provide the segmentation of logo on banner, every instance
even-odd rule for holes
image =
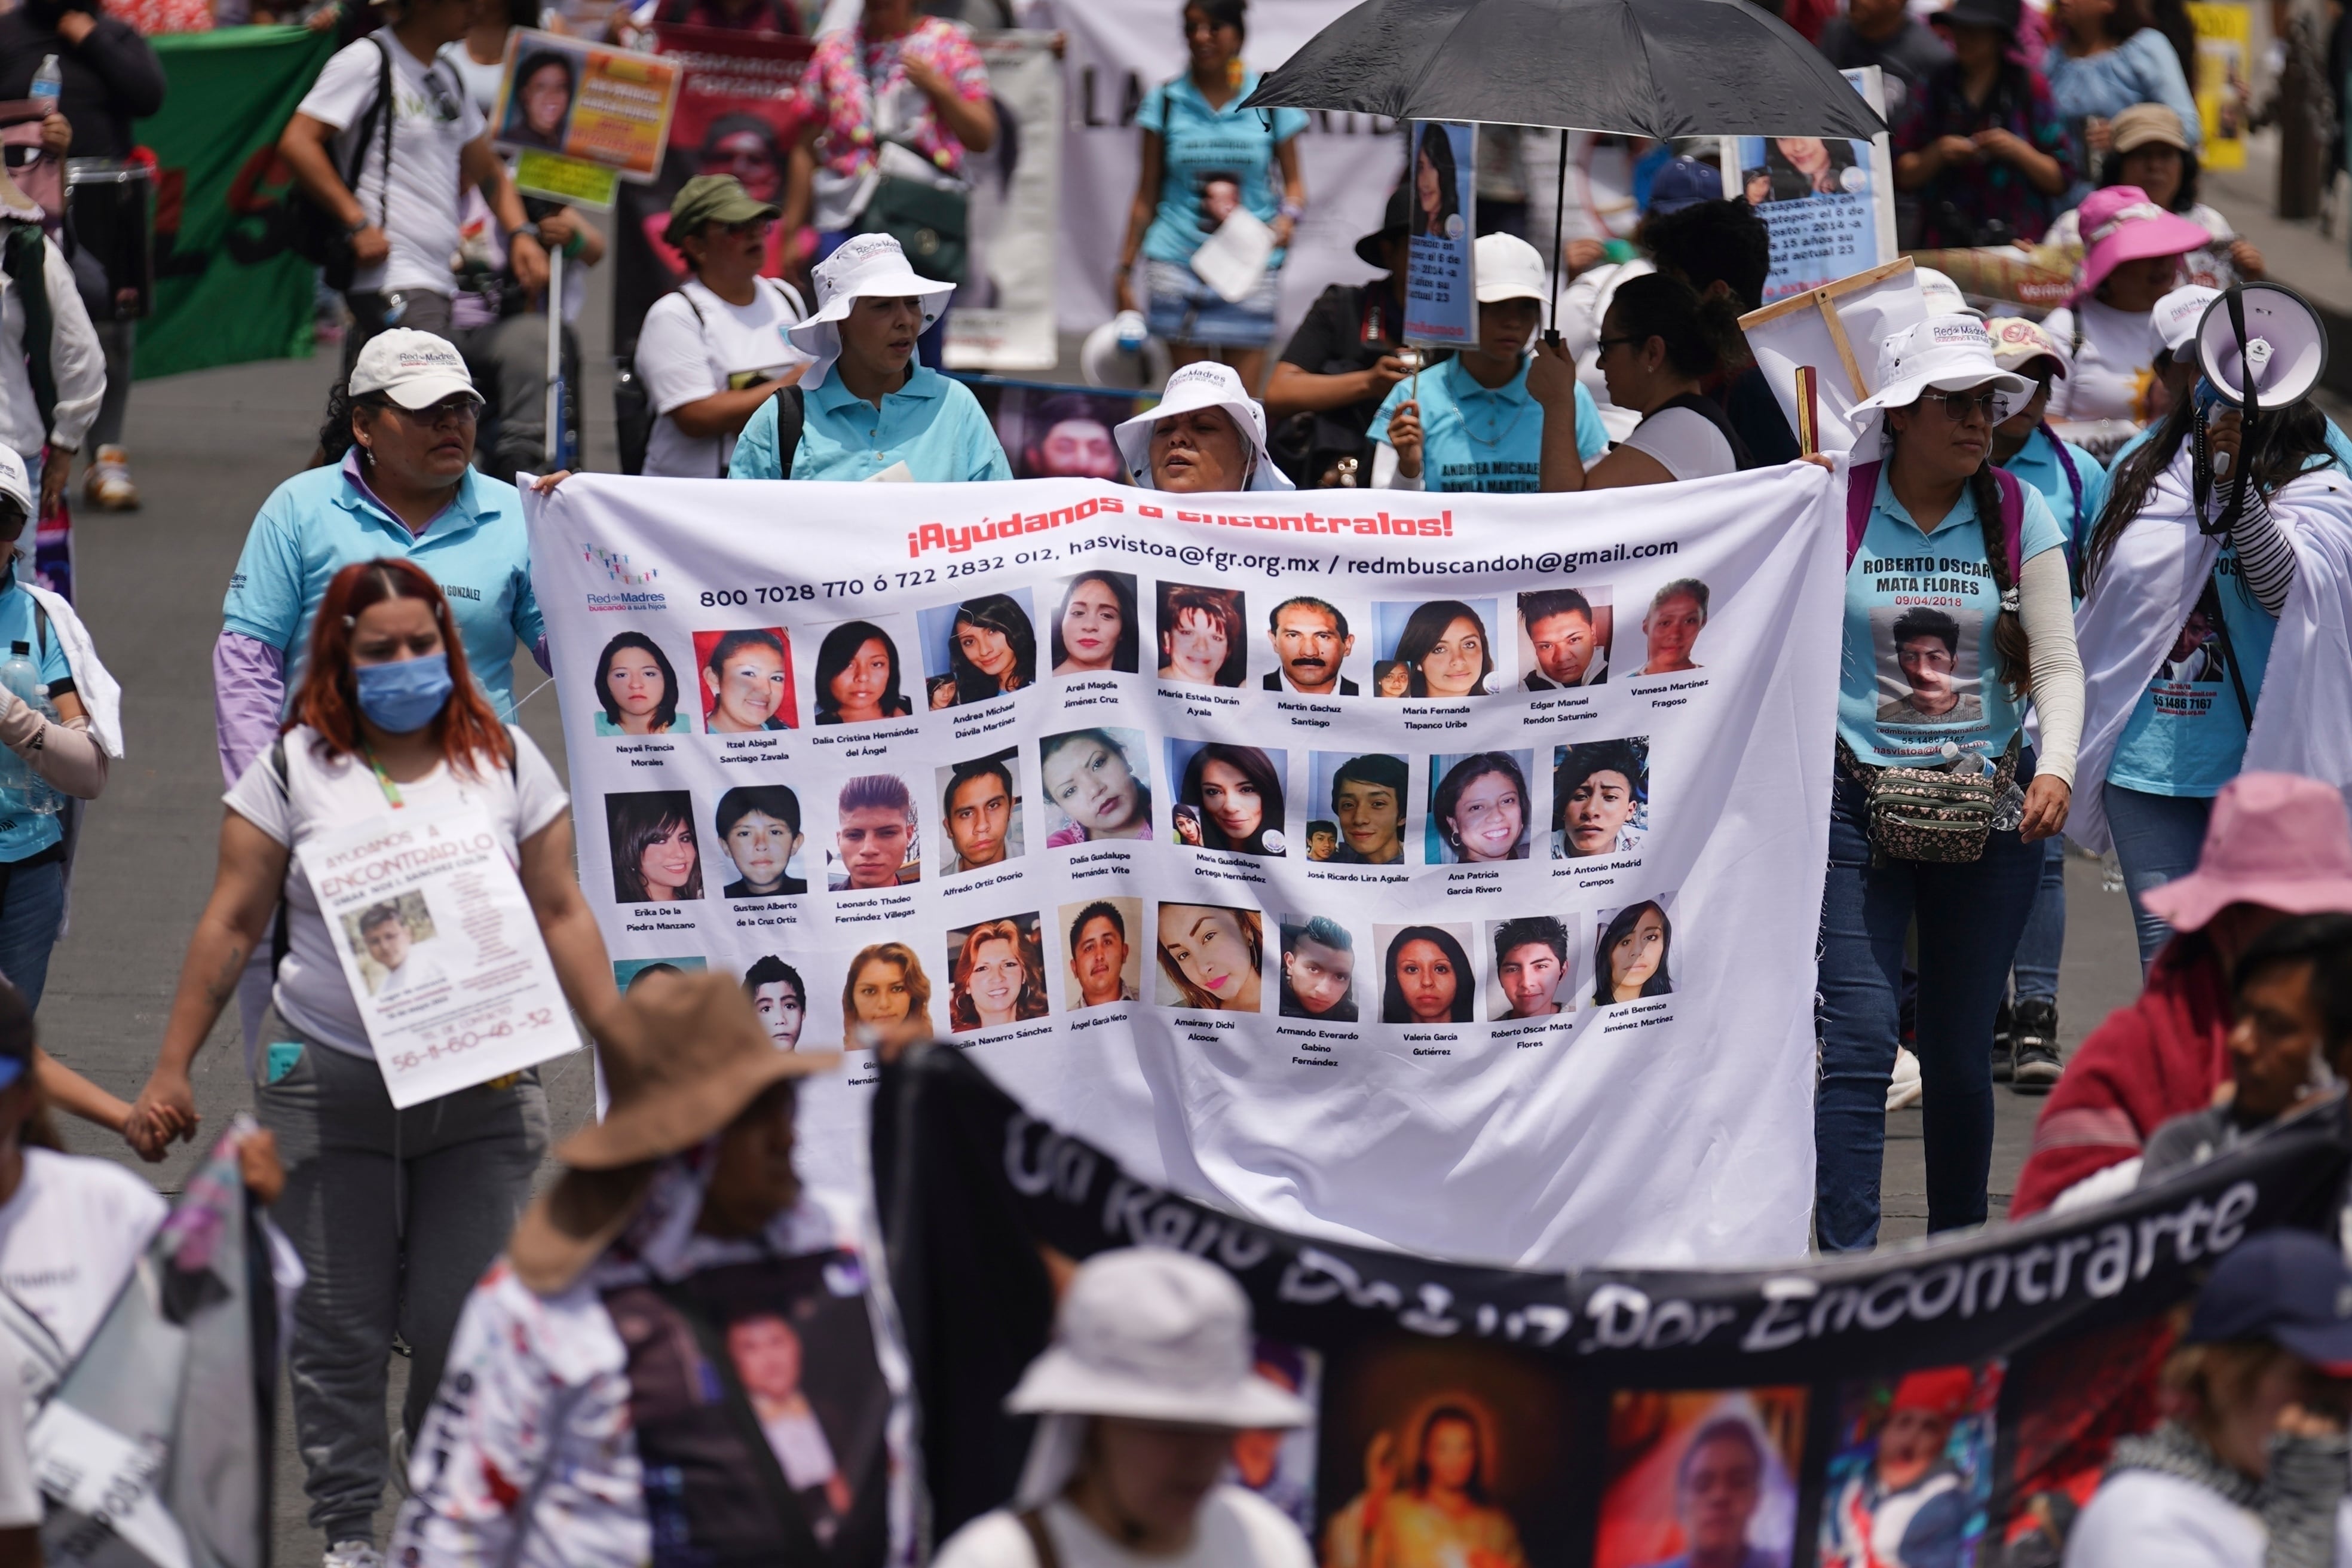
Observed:
[[[607,593],[591,592],[583,596],[591,612],[666,610],[667,594],[642,589],[659,576],[658,567],[635,564],[629,553],[607,550],[592,542],[583,542],[583,558],[603,571],[607,578],[623,591]]]

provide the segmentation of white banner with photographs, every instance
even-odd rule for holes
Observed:
[[[1785,1256],[1806,1246],[1812,1177],[1813,964],[1836,707],[1843,516],[1821,469],[1795,468],[1587,497],[1384,496],[1417,512],[1328,513],[1348,492],[1184,500],[1080,479],[883,488],[579,477],[526,504],[562,712],[586,887],[625,984],[663,965],[739,975],[781,1048],[833,1046],[863,1023],[925,1019],[1035,1108],[1152,1178],[1286,1228],[1444,1255],[1550,1267],[1606,1258],[1715,1262]],[[860,1183],[872,1058],[854,1053],[849,1072],[805,1091],[802,1167],[821,1186]]]
[[[404,1108],[517,1071],[579,1047],[579,1039],[527,895],[488,816],[477,807],[422,814],[411,807],[309,842],[299,858],[331,929],[341,934],[336,949],[394,1106]]]

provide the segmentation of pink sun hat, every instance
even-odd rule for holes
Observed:
[[[2212,243],[2211,237],[2201,225],[2161,208],[2138,186],[2116,185],[2095,189],[2078,207],[2079,231],[2086,248],[2076,287],[2068,303],[2090,297],[2118,264],[2127,261],[2185,254]]]
[[[2179,931],[2200,930],[2226,907],[2236,902],[2261,905],[2290,914],[2352,911],[2352,822],[2340,792],[2317,781],[2289,773],[2249,772],[2224,784],[2215,800],[2196,871],[2144,893],[2143,905]]]

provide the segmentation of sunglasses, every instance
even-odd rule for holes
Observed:
[[[1931,391],[1923,395],[1920,400],[1921,406],[1936,406],[1953,423],[1965,423],[1974,415],[1980,414],[1990,423],[2000,423],[2009,413],[2007,395],[1998,392],[1946,392]]]

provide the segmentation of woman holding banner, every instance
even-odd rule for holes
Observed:
[[[1819,988],[1822,1074],[1816,1104],[1817,1236],[1825,1251],[1869,1248],[1877,1237],[1885,1094],[1895,1058],[1906,930],[1917,922],[1917,1053],[1925,1080],[1930,1230],[1983,1222],[1993,1123],[1988,1040],[2044,861],[2041,842],[2065,826],[2084,702],[2063,533],[2040,494],[1990,464],[1993,426],[2034,390],[2026,377],[2000,369],[1984,327],[1969,318],[1938,316],[1887,336],[1878,352],[1876,396],[1855,406],[1861,429],[1844,480],[1849,557],[1836,771],[1822,915]],[[1884,788],[1887,769],[1912,770],[1913,788],[1940,788],[1983,829],[1974,843],[1939,842]],[[1913,578],[1885,563],[1934,556],[1958,591],[1935,596],[1950,609],[1914,605]],[[2041,716],[2041,754],[2021,750],[2022,708],[2029,694]],[[1961,783],[1998,764],[1990,791],[1960,797]],[[1928,772],[1956,759],[1957,778]]]
[[[1261,79],[1241,62],[1248,0],[1189,0],[1181,16],[1191,64],[1187,72],[1150,89],[1136,117],[1142,142],[1141,170],[1113,285],[1120,311],[1139,309],[1131,277],[1139,258],[1145,264],[1150,334],[1169,343],[1177,365],[1214,359],[1232,366],[1249,389],[1261,385],[1278,302],[1280,268],[1307,201],[1297,138],[1310,123],[1303,110],[1242,110]],[[1248,224],[1272,227],[1273,248],[1255,286],[1237,300],[1213,287],[1193,269],[1194,255],[1245,214]]]
[[[383,1407],[389,1347],[398,1335],[413,1352],[404,1424],[412,1435],[431,1402],[458,1309],[522,1212],[549,1136],[547,1102],[534,1068],[395,1110],[360,1005],[311,879],[294,866],[300,848],[393,811],[419,825],[456,811],[484,822],[519,873],[566,998],[594,1032],[618,1002],[604,944],[572,872],[573,840],[565,795],[548,763],[522,731],[501,723],[472,682],[448,605],[430,575],[405,558],[383,558],[348,564],[334,575],[314,623],[306,675],[283,739],[256,760],[228,795],[215,887],[189,946],[156,1065],[125,1134],[150,1162],[199,1124],[189,1068],[283,899],[286,938],[255,1091],[259,1121],[276,1134],[288,1163],[287,1198],[277,1212],[308,1269],[290,1350],[296,1436],[306,1459],[310,1522],[330,1542],[329,1563],[373,1562],[373,1522],[389,1467]]]

